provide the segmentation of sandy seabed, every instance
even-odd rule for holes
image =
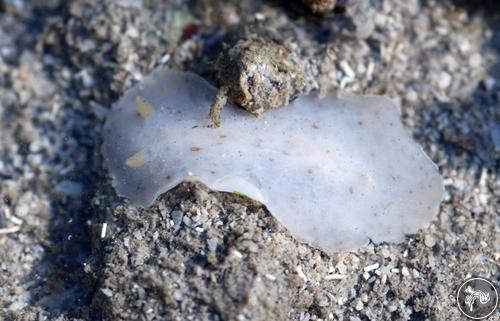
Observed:
[[[144,0],[22,1],[0,0],[0,319],[11,320],[387,320],[464,320],[455,304],[453,295],[462,281],[471,276],[484,276],[498,285],[500,274],[499,208],[500,98],[500,9],[492,0],[473,8],[462,5],[467,1],[398,1],[392,0],[342,1],[332,14],[312,15],[305,6],[284,1],[174,1]],[[403,124],[439,167],[446,189],[440,212],[432,224],[399,244],[372,244],[355,252],[327,254],[295,241],[262,206],[236,195],[213,192],[198,184],[184,184],[160,197],[149,209],[136,208],[115,195],[100,154],[101,128],[109,106],[128,88],[158,65],[193,71],[219,85],[214,62],[221,51],[238,40],[252,37],[281,43],[304,61],[304,76],[311,89],[340,94],[386,94],[401,103]],[[498,310],[489,320],[500,317]]]

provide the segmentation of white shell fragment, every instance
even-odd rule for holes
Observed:
[[[114,105],[106,123],[104,132],[103,153],[117,192],[139,205],[149,206],[155,198],[185,180],[200,180],[213,190],[242,193],[265,204],[269,211],[298,239],[325,250],[351,250],[368,243],[369,239],[377,243],[402,241],[405,234],[413,233],[430,222],[437,212],[443,193],[443,183],[436,166],[409,136],[400,122],[400,111],[391,100],[381,97],[355,97],[343,99],[327,98],[319,100],[309,96],[297,99],[291,106],[266,112],[258,118],[238,108],[227,106],[221,112],[221,128],[212,127],[208,112],[217,91],[204,80],[191,73],[162,69],[155,71],[140,84],[131,89]]]

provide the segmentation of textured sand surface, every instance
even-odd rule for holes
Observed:
[[[484,1],[478,9],[463,6],[464,1],[370,1],[337,1],[347,6],[325,16],[312,14],[305,6],[284,1],[201,1],[193,2],[144,0],[22,1],[0,1],[0,319],[11,320],[365,320],[463,320],[453,301],[454,291],[463,279],[472,275],[485,276],[498,284],[500,251],[499,232],[499,153],[500,31],[495,2]],[[295,241],[264,209],[237,196],[209,191],[202,186],[184,185],[163,196],[148,209],[133,207],[115,195],[99,154],[102,124],[108,107],[127,89],[160,64],[194,71],[215,84],[224,83],[214,68],[218,53],[244,37],[272,38],[315,68],[301,68],[303,79],[322,92],[387,95],[402,103],[402,120],[409,131],[438,165],[445,182],[445,197],[438,216],[428,228],[408,237],[404,243],[373,245],[361,251],[328,255]]]

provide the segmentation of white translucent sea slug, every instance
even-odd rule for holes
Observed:
[[[264,204],[273,215],[299,240],[328,251],[355,249],[370,242],[396,242],[404,240],[404,234],[413,233],[430,222],[437,213],[443,193],[443,183],[436,166],[409,136],[400,122],[400,111],[392,101],[383,97],[355,97],[340,99],[329,97],[319,100],[311,96],[301,97],[287,107],[268,111],[258,118],[239,108],[227,106],[221,112],[222,125],[218,128],[212,127],[208,111],[217,91],[203,79],[191,73],[162,68],[153,72],[139,84],[129,90],[113,106],[104,128],[103,153],[117,193],[137,205],[148,206],[160,195],[185,180],[199,180],[214,190],[242,193]]]

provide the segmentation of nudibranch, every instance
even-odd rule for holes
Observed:
[[[105,124],[102,151],[116,191],[136,205],[149,206],[160,195],[185,180],[201,181],[213,190],[242,193],[262,203],[296,239],[327,251],[353,250],[370,242],[397,242],[430,222],[436,216],[443,194],[443,183],[437,167],[407,133],[400,120],[400,111],[397,105],[388,98],[375,96],[319,99],[312,96],[304,96],[297,99],[288,107],[273,109],[257,117],[239,108],[228,105],[221,110],[221,127],[213,126],[208,111],[218,91],[202,78],[192,73],[160,68],[153,72],[140,83],[127,91],[113,106]]]

